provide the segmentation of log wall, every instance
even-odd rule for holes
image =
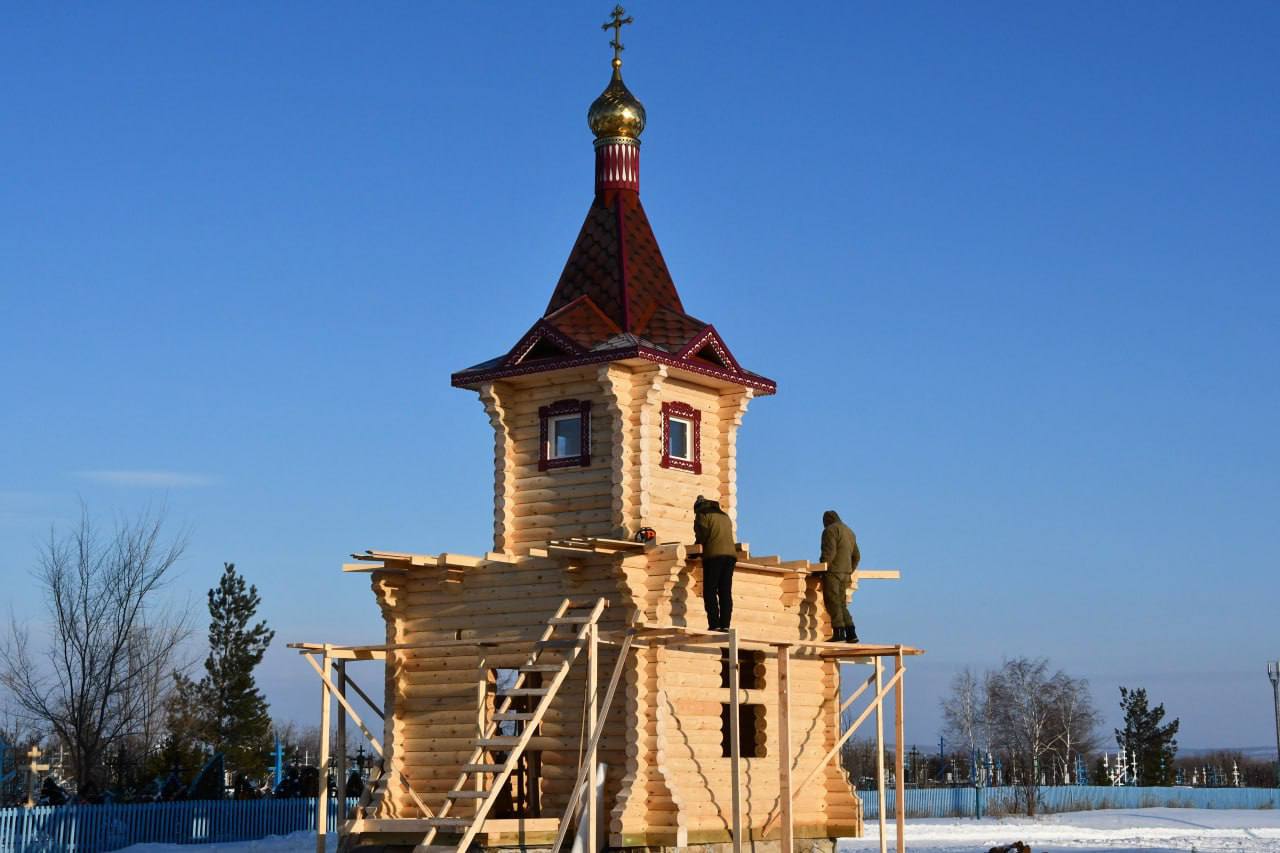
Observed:
[[[612,363],[596,367],[565,370],[482,385],[479,396],[494,431],[494,551],[523,554],[547,539],[579,535],[630,538],[641,526],[654,528],[659,542],[687,541],[691,536],[693,501],[699,494],[720,502],[725,511],[736,520],[736,438],[752,392],[739,386],[727,390],[692,381],[690,376],[660,365]],[[591,402],[591,465],[539,470],[541,431],[539,408],[565,399]],[[680,402],[700,411],[701,472],[662,467],[663,445],[662,404]]]
[[[525,557],[512,563],[488,562],[454,575],[434,567],[374,575],[374,588],[388,620],[388,643],[413,645],[388,653],[386,740],[393,768],[432,809],[440,807],[470,753],[482,713],[493,702],[482,686],[490,669],[518,667],[562,598],[586,605],[602,596],[610,603],[601,624],[605,632],[620,632],[638,607],[640,622],[705,628],[700,563],[676,543],[630,556],[598,557],[569,566],[556,560]],[[724,755],[723,708],[729,701],[718,647],[640,646],[629,657],[601,746],[601,760],[607,764],[606,809],[611,846],[669,846],[729,839],[729,759]],[[829,629],[816,579],[797,572],[740,569],[735,576],[735,627],[746,637],[771,640],[816,639]],[[800,780],[838,738],[839,666],[796,649],[791,660],[793,779]],[[742,701],[760,707],[756,731],[759,753],[742,761],[743,826],[759,830],[778,808],[778,709],[776,659],[767,652],[748,662],[757,684],[742,692]],[[530,748],[540,752],[542,816],[560,816],[579,764],[583,733],[584,665],[577,663],[557,696]],[[861,807],[836,763],[798,797],[794,812],[798,837],[830,837],[861,834]],[[417,817],[420,813],[405,788],[392,783],[378,802],[379,817]],[[431,645],[441,640],[499,638],[525,639],[526,644],[488,648]],[[603,690],[615,662],[616,648],[602,644],[599,679]],[[455,806],[455,814],[466,816],[470,803]]]

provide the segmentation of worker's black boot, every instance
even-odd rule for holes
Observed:
[[[855,644],[860,643],[856,632],[856,628],[852,626],[843,629],[844,641],[848,643]]]
[[[843,642],[846,640],[846,629],[842,627],[833,627],[833,636],[827,641],[832,643]]]

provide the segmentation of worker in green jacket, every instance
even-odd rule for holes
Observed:
[[[833,629],[833,635],[828,642],[842,642],[857,643],[858,639],[855,627],[846,603],[853,573],[856,569],[860,560],[860,553],[854,533],[841,519],[836,511],[828,510],[822,515],[823,527],[820,562],[826,563],[827,569],[822,574],[822,589],[824,605],[829,615]]]
[[[699,494],[694,505],[695,518],[694,525],[695,542],[702,548],[703,594],[709,629],[716,631],[729,631],[732,613],[732,583],[737,551],[731,520],[716,501],[708,500]]]

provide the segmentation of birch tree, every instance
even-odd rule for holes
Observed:
[[[184,610],[169,608],[162,600],[162,591],[185,546],[185,537],[163,538],[163,514],[146,513],[117,523],[109,534],[102,536],[83,506],[78,524],[65,533],[52,529],[32,575],[43,593],[48,619],[45,631],[36,633],[13,618],[7,639],[0,646],[0,683],[10,692],[12,704],[27,717],[46,726],[67,750],[70,774],[82,799],[101,792],[105,779],[104,759],[112,747],[151,728],[157,715],[156,680],[167,677],[189,628]]]

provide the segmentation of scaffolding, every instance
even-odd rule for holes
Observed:
[[[888,853],[885,700],[893,693],[893,810],[897,853],[905,853],[903,695],[906,658],[924,653],[905,645],[843,644],[792,639],[761,639],[740,635],[736,628],[723,633],[673,625],[642,624],[634,619],[624,631],[602,632],[593,622],[585,632],[586,691],[590,702],[576,781],[562,818],[537,820],[541,829],[555,828],[554,853],[560,849],[582,805],[587,853],[599,853],[596,787],[597,750],[629,653],[639,647],[696,645],[723,648],[728,665],[730,706],[729,725],[731,795],[729,828],[733,853],[740,853],[748,835],[764,840],[777,828],[780,853],[795,853],[792,803],[833,759],[862,725],[874,714],[880,852]],[[348,719],[354,723],[374,751],[383,759],[385,784],[402,784],[425,818],[388,820],[368,819],[363,813],[373,786],[368,786],[354,815],[340,814],[339,835],[344,846],[352,836],[394,828],[432,838],[443,824],[465,829],[457,845],[419,845],[419,850],[463,852],[471,842],[484,834],[502,847],[501,837],[526,830],[531,820],[490,819],[480,802],[472,819],[449,819],[430,810],[404,779],[391,772],[383,747],[353,707],[347,691],[350,687],[381,719],[385,713],[346,672],[350,661],[385,661],[389,651],[415,647],[411,644],[341,646],[327,643],[290,643],[307,660],[322,682],[320,765],[323,773],[329,762],[331,711],[337,705],[336,736],[339,807],[344,809]],[[777,696],[780,715],[777,769],[780,795],[759,832],[743,831],[740,799],[739,650],[751,650],[775,656],[778,665]],[[788,669],[794,652],[835,661],[840,665],[842,687],[847,665],[869,665],[873,671],[840,703],[838,719],[871,689],[874,693],[826,755],[798,782],[794,779],[790,721],[791,696]],[[617,646],[619,653],[602,699],[598,694],[599,645]],[[477,648],[530,644],[528,638],[441,641],[422,645],[453,645]],[[324,852],[327,818],[327,797],[319,798],[317,852]],[[482,710],[477,729],[479,743],[483,743],[485,722]],[[518,759],[518,749],[508,754],[507,766]],[[892,664],[892,674],[886,678],[887,665]],[[475,796],[481,795],[478,775]]]

